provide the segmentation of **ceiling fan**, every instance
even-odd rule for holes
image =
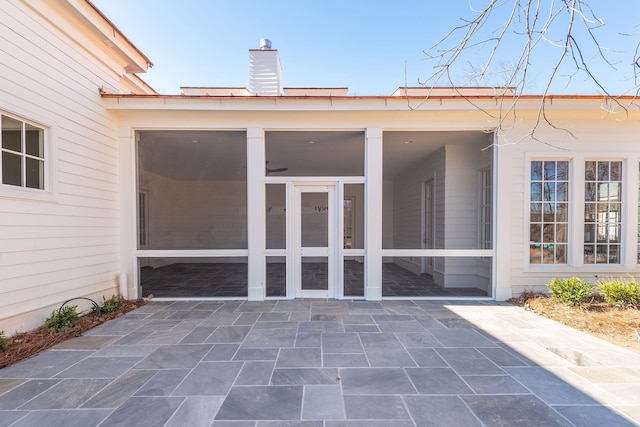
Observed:
[[[284,172],[288,171],[289,168],[288,167],[276,168],[269,168],[268,165],[271,162],[268,160],[267,159],[265,168],[266,170],[265,172],[267,176],[271,173],[277,173]]]

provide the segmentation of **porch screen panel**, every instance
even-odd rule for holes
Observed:
[[[434,267],[431,273],[420,272],[413,262],[405,257],[383,257],[382,272],[382,278],[383,286],[382,291],[383,297],[473,297],[492,296],[491,290],[492,274],[491,264],[481,257],[433,257],[433,263]]]
[[[286,249],[286,186],[282,184],[268,184],[266,187],[266,195],[265,199],[266,205],[266,249]]]
[[[138,159],[138,186],[147,192],[147,249],[169,250],[182,249],[247,249],[247,169],[246,133],[241,131],[139,131],[137,151]]]
[[[328,225],[328,193],[305,193],[301,194],[301,247],[328,247],[329,232]]]
[[[286,297],[286,269],[287,265],[285,256],[266,256],[266,297]]]
[[[344,297],[364,297],[364,256],[356,256],[354,257],[345,257],[343,264],[344,280],[344,292],[343,290]]]
[[[344,184],[343,215],[343,246],[346,255],[349,249],[364,249],[364,184]]]
[[[383,249],[492,249],[491,234],[492,212],[490,208],[492,203],[490,188],[492,165],[491,135],[481,132],[428,132],[389,131],[383,133],[383,197],[382,210],[383,228]]]
[[[266,159],[265,176],[271,176],[327,177],[342,176],[364,176],[364,132],[360,131],[270,131],[265,134]]]
[[[246,257],[151,257],[139,262],[139,274],[141,290],[141,296],[146,297],[152,296],[159,298],[213,298],[236,297],[247,297],[248,291],[248,261]]]

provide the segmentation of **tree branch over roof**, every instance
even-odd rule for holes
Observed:
[[[528,136],[534,140],[537,129],[543,124],[559,130],[546,113],[547,99],[555,85],[559,84],[561,77],[566,79],[566,89],[573,79],[582,77],[592,82],[597,92],[609,100],[607,114],[623,113],[625,117],[640,91],[640,42],[636,42],[635,52],[627,52],[631,60],[623,64],[633,81],[625,95],[632,95],[632,100],[622,101],[608,90],[606,80],[611,77],[595,70],[598,61],[615,71],[622,65],[611,60],[609,54],[613,51],[600,42],[598,30],[605,28],[605,22],[595,13],[588,0],[491,0],[482,8],[474,9],[472,0],[468,0],[473,16],[452,29],[425,53],[426,59],[434,62],[434,72],[420,83],[428,87],[447,86],[459,87],[454,69],[471,56],[475,59],[480,56],[486,59],[481,67],[473,67],[469,77],[475,81],[485,83],[496,75],[495,68],[507,55],[513,59],[513,64],[497,73],[503,76],[500,83],[490,85],[499,88],[510,88],[512,91],[501,91],[498,115],[474,105],[496,120],[498,131],[504,133],[518,120],[517,105],[520,98],[536,79],[532,65],[545,59],[553,64],[548,71],[534,125]],[[621,36],[638,38],[638,34],[617,33]]]

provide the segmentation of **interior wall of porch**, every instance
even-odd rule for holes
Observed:
[[[426,181],[434,180],[434,224],[433,249],[480,249],[480,207],[478,177],[479,170],[491,166],[491,150],[481,150],[487,146],[485,141],[472,145],[464,144],[447,144],[401,174],[392,181],[385,181],[384,205],[392,207],[389,217],[385,219],[384,241],[387,248],[402,249],[416,249],[423,248],[424,228],[423,217],[424,191],[423,186]],[[490,269],[486,266],[487,261],[474,258],[436,257],[433,261],[433,280],[439,285],[448,288],[475,286],[485,291],[490,291],[491,285]],[[422,259],[418,257],[394,257],[388,259],[417,275],[422,272]]]

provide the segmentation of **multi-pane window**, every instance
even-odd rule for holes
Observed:
[[[556,160],[531,161],[530,180],[530,264],[567,264],[568,225],[569,162]]]
[[[585,161],[585,193],[584,238],[584,264],[619,264],[621,259],[622,214],[622,161]]]
[[[2,159],[0,165],[2,184],[39,189],[45,189],[44,177],[45,173],[44,142],[44,130],[22,121],[0,114],[0,125],[1,129],[0,138],[1,155]]]

